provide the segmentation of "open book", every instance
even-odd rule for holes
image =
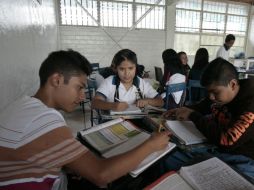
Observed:
[[[80,134],[81,138],[92,148],[96,150],[102,157],[107,158],[126,152],[136,147],[142,143],[150,137],[150,134],[137,128],[131,123],[120,118],[98,125],[90,129],[85,131],[81,131]],[[169,152],[177,145],[169,142],[168,146],[163,150],[155,152],[151,154],[142,161],[137,167],[137,168],[130,172],[130,175],[134,177],[138,176],[142,172],[156,161]]]
[[[163,175],[163,176],[147,187],[146,186],[145,190],[254,190],[254,185],[252,184],[226,164],[222,161],[215,157],[190,166],[182,167],[179,172],[179,174],[175,172],[170,172]]]
[[[167,120],[165,124],[168,129],[177,137],[180,142],[181,143],[187,145],[196,144],[204,142],[207,140],[205,136],[196,128],[195,124],[191,121],[185,121],[171,120]]]
[[[144,114],[141,109],[134,104],[129,104],[129,106],[126,110],[120,111],[116,111],[110,110],[110,115],[123,115],[127,114],[125,115],[132,114]]]

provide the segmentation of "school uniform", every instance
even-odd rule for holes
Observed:
[[[146,98],[154,98],[158,96],[158,94],[156,90],[146,81],[139,77],[136,77],[135,84],[133,84],[127,91],[126,89],[122,83],[120,81],[118,88],[118,93],[117,90],[117,83],[119,79],[117,76],[110,76],[104,80],[97,90],[96,95],[98,95],[103,96],[106,100],[108,102],[115,102],[116,95],[119,100],[129,103],[127,104],[133,104],[135,103],[137,99]],[[141,95],[140,94],[138,88],[140,89]]]

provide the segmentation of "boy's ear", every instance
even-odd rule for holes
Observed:
[[[236,79],[232,79],[229,84],[233,91],[234,90],[237,88],[238,88],[238,81]]]
[[[55,73],[53,74],[49,77],[49,81],[51,85],[55,87],[59,86],[60,82],[62,78],[62,77],[59,73]]]

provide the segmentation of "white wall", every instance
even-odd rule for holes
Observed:
[[[96,62],[100,63],[100,67],[110,66],[113,57],[116,52],[123,48],[128,48],[134,51],[137,55],[138,59],[138,63],[146,66],[146,70],[154,71],[154,65],[162,66],[161,54],[165,47],[165,31],[161,30],[134,30],[129,32],[123,40],[119,42],[119,46],[111,39],[108,37],[102,29],[94,27],[78,27],[62,26],[59,28],[61,44],[61,48],[65,49],[70,48],[81,52],[85,56],[87,57],[90,62]],[[107,28],[107,32],[116,40],[119,40],[124,33],[125,33],[127,29],[119,29]]]
[[[39,79],[38,76],[38,69],[41,63],[46,57],[50,51],[57,49],[57,32],[54,1],[52,0],[43,0],[41,5],[35,0],[1,0],[0,3],[0,68],[0,111],[4,109],[8,104],[17,98],[25,94],[32,95],[38,86]]]

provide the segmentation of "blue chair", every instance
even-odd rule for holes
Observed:
[[[180,103],[178,104],[179,106],[177,107],[180,107],[184,105],[186,90],[186,84],[184,81],[183,83],[179,83],[171,84],[166,86],[166,103],[165,107],[168,111],[169,107],[169,95],[175,92],[183,91],[183,93]]]
[[[188,98],[189,98],[188,102],[185,102],[189,105],[190,105],[198,101],[199,101],[199,100],[195,100],[193,96],[193,91],[191,90],[197,89],[199,90],[198,94],[200,98],[200,100],[203,98],[204,98],[206,93],[206,89],[200,84],[200,80],[190,80],[192,79],[188,80],[187,88],[188,90]]]
[[[85,103],[91,103],[93,97],[97,89],[97,84],[95,79],[88,78],[87,81],[87,88],[85,89],[86,99],[81,103],[82,109],[84,120],[84,122],[86,122],[85,107]],[[91,126],[93,126],[94,120],[98,118],[96,117],[94,117],[94,113],[92,108],[91,111],[90,119],[91,123]]]

